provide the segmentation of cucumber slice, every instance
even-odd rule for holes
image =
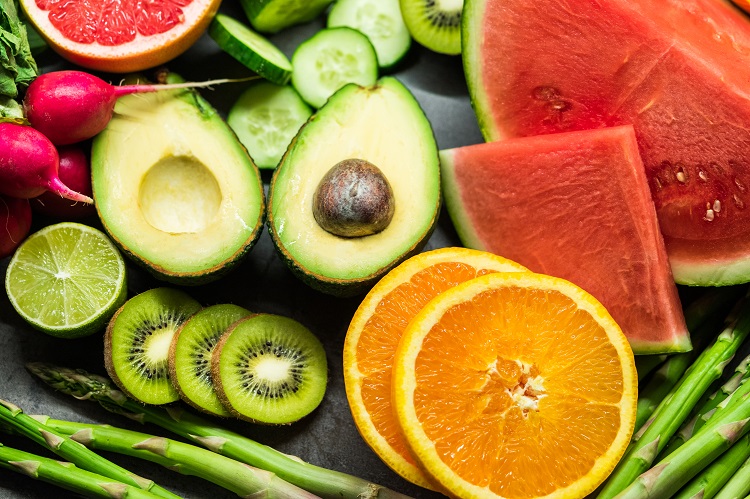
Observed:
[[[327,24],[329,28],[334,27],[347,26],[358,30],[367,36],[375,48],[380,69],[389,69],[396,65],[407,53],[411,45],[411,36],[402,17],[399,0],[338,0],[329,14]]]
[[[275,33],[286,27],[310,21],[322,13],[333,0],[241,0],[241,3],[250,22],[255,29],[265,33]]]
[[[330,96],[346,84],[353,83],[363,86],[374,85],[378,77],[377,57],[374,49],[367,37],[357,30],[345,27],[323,29],[298,46],[292,58],[292,84],[306,102],[316,108],[322,107]]]
[[[312,110],[291,86],[279,86],[269,82],[261,82],[253,85],[242,93],[229,112],[227,121],[259,168],[271,169],[275,168],[292,140],[302,126],[312,114]]]
[[[221,48],[248,68],[264,78],[276,84],[283,85],[289,81],[292,71],[292,67],[288,58],[275,45],[240,22],[224,14],[217,14],[209,26],[209,34]]]

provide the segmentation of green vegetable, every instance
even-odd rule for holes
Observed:
[[[729,450],[724,453],[702,472],[692,480],[675,495],[675,499],[689,499],[693,497],[697,494],[701,494],[701,499],[710,499],[714,497],[746,461],[750,456],[750,434],[747,434],[734,444]]]
[[[636,356],[635,359],[636,367],[638,375],[638,382],[642,381],[665,361],[669,357],[666,355],[646,355],[642,356]]]
[[[145,479],[128,471],[100,456],[79,443],[72,440],[62,435],[22,412],[20,408],[6,401],[0,400],[0,423],[18,433],[27,437],[65,459],[72,462],[81,468],[119,482],[146,490],[157,496],[173,499],[180,499],[178,496],[160,487],[150,480]]]
[[[37,66],[32,56],[24,24],[19,19],[16,6],[14,0],[0,0],[0,95],[16,98],[21,90],[25,89],[38,74]]]
[[[241,497],[252,497],[257,494],[269,499],[275,498],[284,499],[312,499],[317,497],[281,479],[272,473],[255,468],[199,447],[169,439],[109,426],[96,425],[53,420],[46,416],[34,416],[47,426],[90,448],[127,455],[157,463],[174,471],[203,478],[235,493]]]
[[[155,499],[159,497],[150,492],[118,482],[112,482],[109,478],[80,469],[70,463],[64,463],[11,448],[0,444],[0,467],[27,475],[32,478],[47,482],[88,497],[114,499]]]
[[[668,455],[679,447],[702,427],[706,422],[714,413],[718,406],[732,394],[750,375],[750,356],[746,356],[738,365],[732,377],[728,380],[716,391],[696,405],[697,409],[693,417],[676,434],[665,449],[662,454],[664,456]]]
[[[654,460],[665,447],[672,436],[687,418],[695,405],[712,383],[721,377],[724,367],[730,362],[737,350],[750,332],[750,303],[746,298],[741,301],[730,314],[725,323],[726,327],[711,346],[704,351],[687,371],[673,391],[661,402],[650,419],[634,436],[633,442],[598,496],[599,499],[611,499],[620,493],[645,471],[649,470]]]
[[[728,410],[723,412],[719,418],[714,418],[700,431],[674,452],[666,457],[646,472],[642,474],[618,495],[618,499],[666,499],[700,472],[747,433],[750,428],[750,395],[746,394],[728,406]]]
[[[715,496],[715,499],[739,499],[750,494],[750,457],[741,466]]]
[[[714,337],[718,329],[714,323],[714,318],[719,314],[723,315],[727,313],[728,309],[727,305],[735,302],[739,296],[739,289],[730,287],[712,289],[706,292],[702,296],[691,303],[685,310],[685,319],[688,330],[692,333],[693,351],[670,356],[651,377],[647,384],[640,389],[636,415],[635,432],[639,431],[652,415],[658,406],[673,390],[688,368],[708,341]]]
[[[106,409],[143,423],[149,422],[157,425],[224,456],[274,473],[283,479],[322,497],[329,498],[372,499],[407,499],[409,497],[383,487],[343,473],[318,467],[289,456],[236,433],[223,429],[196,415],[174,407],[164,408],[143,406],[126,397],[123,393],[115,389],[108,379],[79,370],[62,368],[43,363],[26,364],[29,371],[54,388],[79,399],[88,399],[97,401]]]

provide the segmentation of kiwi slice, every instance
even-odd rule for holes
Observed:
[[[144,403],[158,405],[173,402],[179,399],[179,394],[169,380],[168,357],[173,335],[188,318],[201,309],[201,305],[184,292],[168,288],[156,288],[137,295],[126,302],[115,314],[109,322],[105,335],[105,366],[110,376],[126,394]]]
[[[461,53],[461,17],[464,0],[400,0],[401,13],[408,30],[416,41],[431,50],[448,55],[457,55]]]
[[[211,372],[211,355],[222,334],[235,322],[252,314],[247,309],[231,304],[209,306],[201,310],[187,320],[174,336],[169,353],[169,367],[170,379],[184,401],[200,410],[217,416],[230,417],[231,413],[224,408],[213,387]]]
[[[270,314],[259,314],[240,320],[225,333],[214,350],[212,358],[212,372],[217,394],[225,406],[237,417],[257,423],[272,424],[286,424],[294,422],[307,415],[319,405],[325,393],[327,382],[327,362],[325,352],[319,340],[305,327],[293,319]]]

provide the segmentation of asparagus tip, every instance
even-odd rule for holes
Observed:
[[[220,453],[222,448],[227,441],[227,439],[220,437],[212,436],[202,437],[197,435],[189,434],[190,438],[202,445],[208,449],[214,452]]]
[[[660,477],[669,463],[662,463],[641,474],[638,480],[641,482],[645,489],[647,495],[649,495],[654,486],[658,481]]]
[[[94,440],[93,436],[93,432],[91,428],[85,428],[74,433],[69,437],[70,439],[80,443],[87,446],[91,444]]]
[[[746,419],[725,424],[719,427],[716,431],[722,438],[731,443],[734,443],[742,434],[742,430],[747,424],[750,418],[746,418]]]
[[[660,436],[657,436],[654,440],[640,448],[634,455],[633,453],[633,458],[642,460],[646,464],[647,464],[649,467],[656,457],[658,453],[659,449]]]

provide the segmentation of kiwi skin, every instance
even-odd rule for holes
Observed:
[[[113,333],[118,317],[130,302],[132,298],[124,303],[115,313],[110,320],[105,331],[104,338],[104,358],[105,368],[110,377],[125,395],[134,400],[144,404],[152,402],[142,400],[142,398],[130,391],[119,377],[117,371],[113,358]],[[176,391],[177,396],[175,399],[164,403],[167,404],[179,400],[179,395]],[[169,371],[167,371],[167,375],[170,376]],[[170,289],[168,288],[160,288],[163,289]],[[200,305],[196,305],[198,306],[200,310]]]
[[[245,415],[234,408],[225,393],[222,383],[220,368],[221,353],[225,345],[230,338],[231,334],[238,325],[261,315],[272,315],[270,314],[256,314],[239,320],[229,327],[220,338],[212,353],[211,365],[212,379],[218,396],[222,403],[229,411],[234,416],[239,419],[260,425],[271,426],[287,426],[297,421],[291,421],[283,423],[268,422],[252,418]]]
[[[181,399],[190,406],[206,414],[223,418],[230,418],[235,416],[230,410],[225,401],[220,399],[226,411],[225,413],[218,413],[207,409],[198,404],[185,394],[178,382],[178,378],[176,370],[175,356],[178,339],[184,328],[190,320],[184,322],[175,334],[169,350],[169,360],[168,364],[170,376],[170,381],[179,394]],[[224,332],[231,331],[235,326],[238,323],[257,314],[250,313],[248,316],[239,319],[230,325]],[[218,347],[218,342],[214,348],[214,352]],[[212,379],[214,379],[213,369],[211,369],[212,373]],[[220,339],[226,335],[223,333]]]

